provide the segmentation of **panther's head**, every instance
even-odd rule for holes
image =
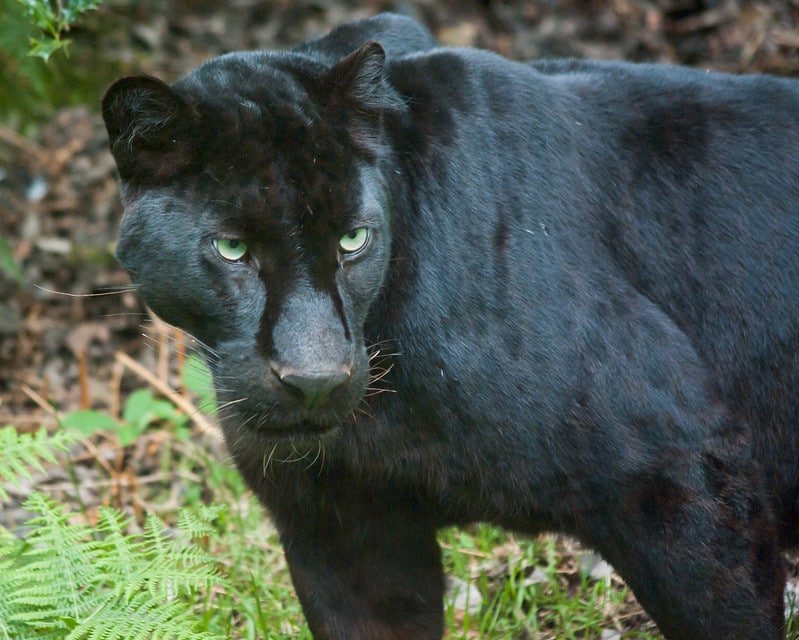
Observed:
[[[381,46],[373,41],[331,67],[299,53],[240,53],[215,58],[171,86],[147,75],[122,78],[110,87],[103,99],[103,113],[120,176],[124,208],[117,253],[145,301],[161,318],[189,332],[204,344],[214,377],[228,438],[311,439],[340,425],[362,400],[369,381],[369,355],[362,332],[366,316],[384,282],[391,251],[391,217],[386,184],[390,154],[384,140],[384,118],[402,113],[406,106],[383,79],[385,55]]]

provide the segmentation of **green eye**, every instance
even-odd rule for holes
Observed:
[[[239,262],[247,255],[247,245],[242,240],[236,239],[218,238],[213,241],[214,248],[221,257],[226,260],[232,262]]]
[[[362,227],[353,230],[342,236],[339,241],[339,247],[341,252],[350,254],[360,251],[367,244],[369,237],[369,231],[366,227]]]

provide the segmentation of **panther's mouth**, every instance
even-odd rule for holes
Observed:
[[[266,427],[257,430],[268,438],[275,441],[298,442],[315,442],[327,438],[341,430],[341,423],[322,423],[304,420],[300,422],[278,427]]]
[[[238,433],[242,434],[246,433],[266,445],[284,443],[290,444],[313,443],[328,440],[340,433],[347,419],[337,412],[326,412],[322,414],[310,415],[306,412],[292,412],[286,411],[278,413],[274,411],[267,412],[259,411],[260,407],[245,407],[240,405],[221,419],[221,427],[232,434]]]
[[[235,439],[237,435],[258,442],[258,446],[279,443],[315,443],[335,437],[348,424],[352,424],[364,395],[352,393],[332,397],[322,405],[305,406],[287,394],[280,396],[257,387],[245,396],[227,398],[233,393],[218,389],[217,396],[224,409],[218,413],[221,425],[228,436]]]

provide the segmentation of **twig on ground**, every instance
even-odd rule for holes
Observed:
[[[179,408],[204,431],[212,430],[213,426],[202,414],[198,408],[190,401],[175,391],[164,381],[160,379],[150,371],[123,352],[118,351],[115,355],[116,360],[120,362],[133,373],[137,375],[160,392],[168,399]]]
[[[27,384],[22,384],[20,388],[26,396],[27,396],[36,404],[47,413],[53,417],[58,421],[62,420],[63,415],[51,405],[39,394]]]
[[[20,150],[31,157],[38,165],[45,166],[49,163],[48,153],[44,148],[30,141],[15,131],[8,127],[0,124],[0,139]]]

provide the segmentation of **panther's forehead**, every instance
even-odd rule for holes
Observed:
[[[225,223],[240,228],[248,234],[262,237],[300,233],[307,235],[324,235],[345,230],[357,212],[364,197],[357,167],[352,163],[336,162],[335,156],[317,155],[304,169],[296,155],[304,150],[291,150],[287,154],[281,148],[271,147],[265,152],[261,149],[237,157],[232,172],[229,166],[212,160],[201,169],[191,180],[202,200],[222,217]],[[308,154],[313,154],[314,149],[307,149]]]
[[[316,85],[325,68],[321,65],[298,54],[262,51],[258,52],[238,52],[212,59],[177,81],[172,85],[173,89],[186,97],[190,103],[211,108],[229,108],[233,105],[242,105],[252,109],[275,112],[282,111],[295,113],[310,121],[318,118],[319,101],[309,94],[309,90]]]
[[[188,205],[209,211],[216,225],[247,238],[256,238],[267,244],[281,244],[288,240],[294,246],[313,244],[317,239],[325,243],[356,227],[383,223],[386,205],[384,187],[381,174],[372,167],[351,163],[326,172],[320,159],[319,169],[297,174],[291,172],[292,166],[279,162],[273,162],[267,171],[253,171],[246,179],[239,175],[230,176],[226,181],[207,181],[204,173],[193,179],[196,202]]]
[[[358,172],[350,144],[325,118],[324,107],[304,87],[304,78],[315,71],[297,63],[292,67],[288,58],[278,56],[268,64],[252,65],[266,54],[248,56],[239,54],[225,57],[201,68],[173,86],[198,113],[195,142],[200,161],[188,179],[205,197],[224,204],[220,209],[241,224],[260,227],[288,221],[310,232],[321,226],[339,228],[344,225],[360,198]],[[248,82],[240,81],[252,69]]]
[[[303,67],[301,56],[296,64],[290,65],[287,60],[263,54],[255,57],[272,61],[249,69],[253,62],[248,55],[231,54],[204,66],[174,84],[173,88],[196,111],[198,118],[194,126],[198,139],[204,148],[206,162],[224,169],[243,168],[265,172],[277,165],[297,179],[306,173],[318,174],[325,171],[325,163],[338,168],[351,161],[352,153],[344,142],[344,135],[329,123],[323,100],[307,91],[316,70]]]

